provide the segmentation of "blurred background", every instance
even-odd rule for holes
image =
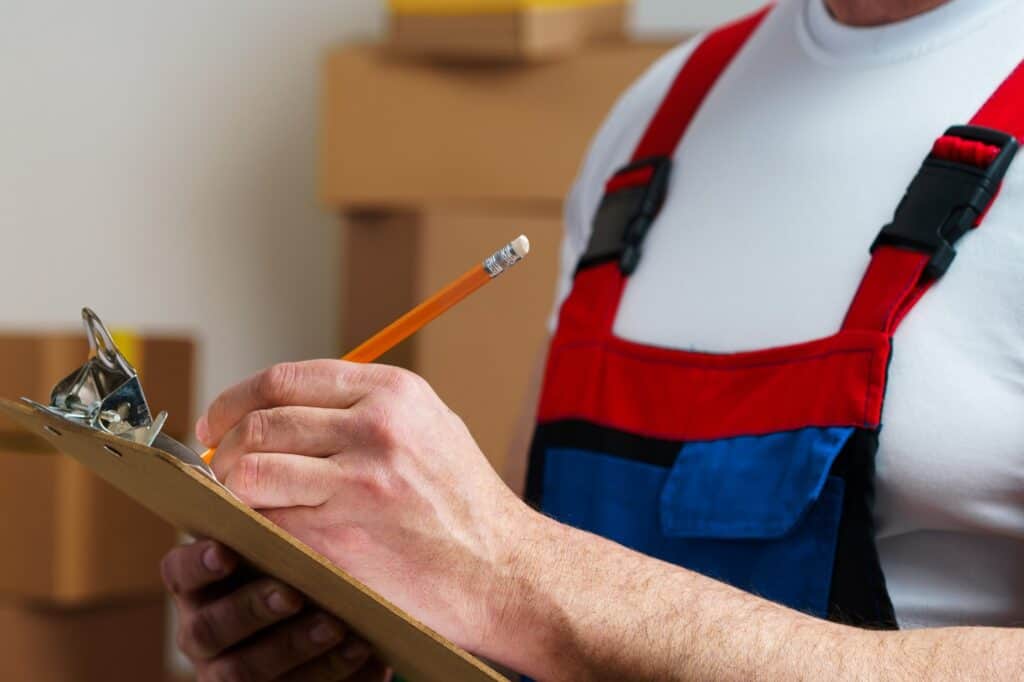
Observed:
[[[563,197],[591,136],[618,94],[673,42],[762,4],[753,0],[575,0],[564,7],[536,6],[528,0],[460,2],[458,12],[437,9],[451,0],[223,0],[215,2],[0,0],[0,288],[0,396],[45,399],[54,382],[86,359],[77,315],[88,304],[113,328],[141,374],[153,407],[171,412],[170,434],[188,440],[193,416],[222,388],[275,361],[336,356],[522,231],[530,235],[535,250],[521,271],[495,284],[386,357],[424,374],[469,425],[498,469],[512,442],[531,366],[541,351],[555,274]],[[60,456],[0,425],[0,680],[161,680],[168,666],[166,612],[155,563],[175,539],[174,532]]]

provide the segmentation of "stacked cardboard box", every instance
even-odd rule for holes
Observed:
[[[0,566],[0,679],[63,682],[158,680],[163,678],[166,628],[159,559],[177,540],[173,528],[41,441],[4,421],[0,427],[0,544],[5,550]],[[45,403],[54,384],[82,364],[89,353],[83,334],[0,334],[0,395],[11,398],[25,396]],[[139,370],[152,408],[169,411],[166,432],[181,439],[188,433],[191,412],[193,345],[187,339],[130,337],[124,347]]]
[[[624,0],[390,0],[391,20],[390,40],[392,48],[400,53],[452,60],[526,62],[566,57],[589,43],[624,39],[628,2]]]
[[[520,423],[532,372],[542,355],[558,266],[562,203],[591,137],[621,91],[666,49],[666,45],[621,43],[591,46],[564,60],[550,64],[512,67],[461,67],[391,60],[375,48],[349,48],[331,54],[326,71],[322,196],[341,216],[346,237],[343,253],[343,342],[348,349],[519,233],[526,233],[534,244],[530,257],[520,266],[444,316],[384,359],[421,373],[455,411],[461,415],[499,471]]]

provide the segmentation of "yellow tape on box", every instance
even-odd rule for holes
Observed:
[[[537,9],[551,9],[582,8],[606,5],[624,5],[628,0],[389,0],[389,6],[392,12],[398,14],[443,15],[459,15],[509,13]]]
[[[111,330],[112,340],[122,354],[127,360],[136,370],[141,377],[143,373],[142,367],[144,363],[143,350],[143,344],[138,334],[133,330],[121,328],[115,328]]]

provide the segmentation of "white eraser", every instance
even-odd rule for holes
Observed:
[[[530,247],[529,239],[525,235],[521,235],[511,242],[511,247],[516,256],[523,258],[529,253]]]

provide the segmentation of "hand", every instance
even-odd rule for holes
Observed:
[[[178,613],[178,646],[195,666],[199,682],[339,681],[368,682],[388,679],[388,673],[382,665],[372,659],[369,646],[347,631],[343,624],[328,614],[306,605],[301,594],[270,578],[243,575],[238,557],[221,545],[206,540],[173,549],[161,563],[164,581],[173,595]]]
[[[416,617],[464,647],[500,660],[493,635],[510,601],[515,540],[535,515],[500,480],[459,418],[443,404],[426,382],[412,373],[392,367],[323,360],[275,366],[225,391],[197,424],[197,437],[207,445],[219,448],[212,465],[220,480],[245,502]]]

